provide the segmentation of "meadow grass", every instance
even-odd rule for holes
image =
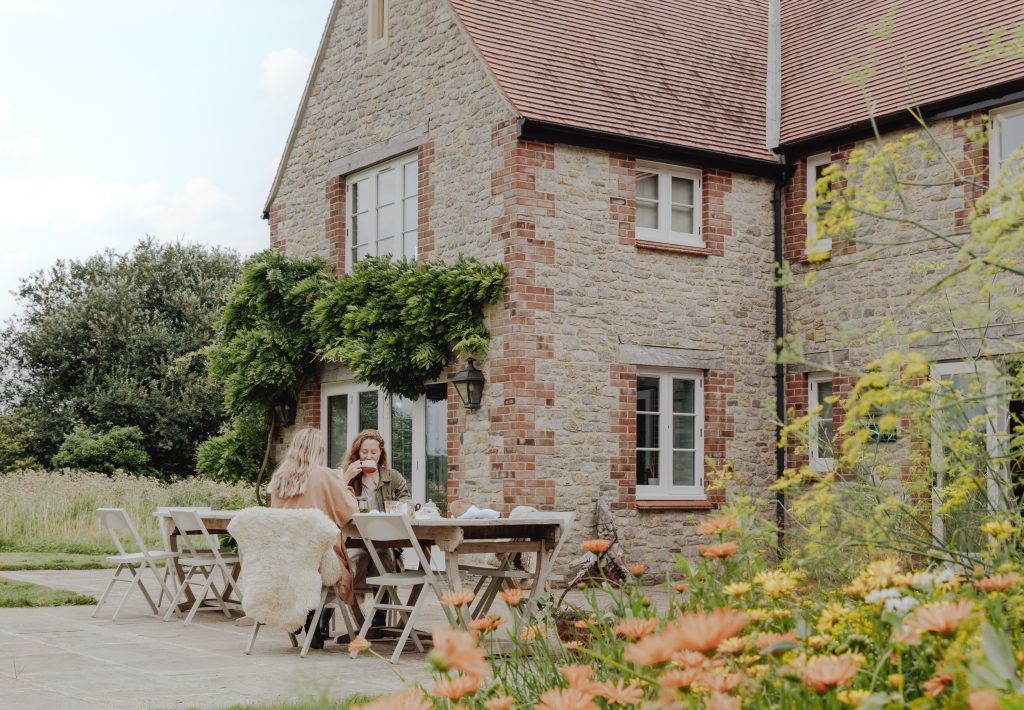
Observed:
[[[115,566],[106,561],[105,555],[92,555],[61,553],[19,552],[0,552],[0,571],[31,570],[78,570],[99,569]]]
[[[94,605],[98,602],[94,597],[69,591],[56,589],[32,583],[22,582],[0,577],[0,608],[27,607],[46,607],[76,605]]]
[[[249,486],[219,483],[200,478],[183,479],[172,483],[124,474],[107,475],[98,473],[22,471],[0,475],[0,552],[71,553],[81,555],[101,555],[114,553],[116,549],[96,513],[96,509],[102,507],[124,507],[149,545],[159,544],[159,535],[153,512],[157,506],[188,506],[207,505],[216,509],[239,508],[253,504],[252,490]]]

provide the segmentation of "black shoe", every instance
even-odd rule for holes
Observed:
[[[387,612],[383,610],[377,610],[372,618],[371,627],[375,627],[382,628],[387,625]]]

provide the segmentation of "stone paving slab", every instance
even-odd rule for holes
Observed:
[[[252,655],[243,654],[252,627],[238,625],[220,613],[200,613],[189,627],[178,620],[164,622],[152,614],[139,592],[129,600],[116,623],[109,621],[125,585],[118,585],[113,604],[106,605],[97,619],[92,619],[93,606],[13,609],[0,609],[0,710],[88,709],[114,710],[144,708],[214,708],[237,704],[252,704],[313,699],[325,694],[337,700],[354,693],[383,694],[403,687],[399,674],[411,683],[429,676],[424,654],[417,654],[411,642],[396,667],[367,654],[351,660],[344,647],[330,642],[324,651],[312,651],[302,660],[283,632],[262,628]],[[108,570],[2,572],[3,577],[100,596],[112,572]],[[428,629],[445,618],[439,605],[432,599],[417,628]],[[378,643],[382,655],[389,655],[387,642]]]

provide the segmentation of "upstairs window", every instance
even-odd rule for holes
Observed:
[[[823,176],[825,169],[831,164],[831,156],[827,153],[807,157],[806,170],[806,194],[808,202],[817,198],[817,183]],[[808,214],[807,221],[807,237],[806,254],[829,253],[833,247],[831,237],[823,238],[817,238],[817,225]],[[817,212],[818,221],[825,216],[829,208],[828,202],[818,205]]]
[[[1019,156],[1011,165],[1010,158],[1024,143],[1024,104],[1017,104],[991,113],[990,172],[993,181],[1003,171],[1010,169],[1019,170],[1024,158]]]
[[[388,20],[390,0],[368,0],[368,51],[374,52],[386,47],[388,40]]]
[[[704,500],[704,430],[703,377],[699,371],[640,371],[637,377],[636,408],[637,425],[636,478],[636,495],[638,499],[657,500],[679,499]]]
[[[399,259],[415,260],[417,249],[418,206],[418,170],[417,155],[412,153],[348,176],[346,206],[348,227],[346,238],[349,257],[346,263],[350,266],[364,257],[389,254]]]
[[[704,247],[701,233],[701,176],[699,171],[668,165],[641,163],[637,166],[636,189],[636,232],[638,240],[673,245]]]

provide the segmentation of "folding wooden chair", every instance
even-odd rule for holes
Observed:
[[[113,615],[112,622],[116,620],[134,587],[139,588],[154,614],[159,614],[159,605],[155,604],[141,579],[143,569],[150,569],[161,591],[161,602],[164,595],[171,597],[156,566],[156,561],[164,561],[167,565],[177,554],[163,550],[149,550],[125,510],[121,508],[99,508],[97,512],[111,536],[118,551],[117,555],[106,557],[107,561],[117,565],[113,575],[91,616],[96,617],[107,600],[112,589],[117,582],[128,582],[129,586]],[[129,530],[129,537],[137,552],[128,552],[125,547],[118,532],[122,530]],[[121,577],[122,571],[128,571],[131,577]]]
[[[396,664],[406,643],[411,636],[418,651],[423,652],[424,648],[414,626],[426,598],[424,587],[430,587],[439,601],[443,593],[440,581],[434,573],[406,517],[400,514],[356,514],[353,519],[373,563],[377,570],[385,570],[375,543],[397,543],[415,551],[420,569],[380,574],[366,579],[367,584],[377,588],[360,631],[360,636],[365,636],[371,625],[374,613],[378,610],[396,611],[405,624],[390,661]],[[413,586],[410,601],[415,600],[411,606],[400,602],[398,586]],[[443,607],[451,620],[450,609]]]
[[[169,514],[173,506],[158,506],[155,510],[159,532],[164,550],[171,550],[170,535],[173,524]],[[168,589],[173,592],[177,592],[178,580],[172,564],[166,564],[164,568],[163,580]],[[179,508],[200,511],[209,511],[213,509],[209,506],[196,506],[198,507]],[[161,591],[157,604],[161,606],[163,598],[163,591]]]
[[[460,572],[479,577],[474,592],[478,595],[470,613],[472,618],[477,618],[490,608],[499,593],[516,585],[523,586],[522,582],[534,579],[539,572],[542,561],[537,557],[534,570],[515,569],[512,564],[516,554],[511,553],[501,556],[498,566],[476,565],[460,565]],[[576,512],[539,512],[529,514],[525,519],[532,517],[558,518],[560,522],[559,537],[552,550],[550,558],[554,562],[569,534]],[[514,613],[520,612],[521,608],[512,608]],[[482,587],[483,593],[479,594]]]
[[[164,617],[165,621],[170,619],[178,609],[177,605],[188,587],[197,586],[201,587],[183,623],[189,625],[199,609],[220,609],[227,617],[231,616],[227,601],[231,591],[236,586],[230,566],[238,562],[238,555],[222,554],[216,539],[209,533],[198,512],[190,509],[171,509],[169,513],[179,534],[179,542],[184,546],[178,562],[187,572],[178,588]],[[218,570],[223,578],[223,590],[218,590],[213,578]],[[202,607],[210,592],[219,606]],[[193,538],[199,538],[199,546]]]

